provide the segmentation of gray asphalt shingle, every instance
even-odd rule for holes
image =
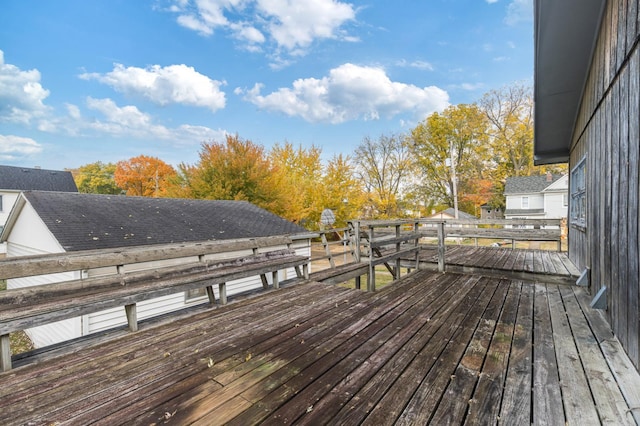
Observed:
[[[270,236],[305,233],[305,229],[246,201],[175,199],[120,196],[61,192],[27,191],[24,195],[66,251],[155,244]]]
[[[506,179],[504,193],[505,194],[533,193],[540,192],[562,177],[562,175],[558,174],[556,175],[552,175],[552,180],[548,181],[546,175],[534,176],[525,176],[509,177]]]
[[[21,191],[28,190],[56,191],[69,192],[78,192],[77,188],[71,173],[67,171],[47,170],[41,169],[6,166],[0,165],[0,189]]]

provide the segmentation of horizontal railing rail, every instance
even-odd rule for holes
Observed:
[[[272,274],[272,288],[279,288],[278,271],[294,268],[299,278],[308,278],[309,257],[297,255],[291,247],[292,239],[282,236],[226,241],[135,247],[118,250],[95,250],[73,253],[50,254],[0,259],[0,279],[19,278],[56,273],[110,267],[115,267],[115,273],[89,277],[79,274],[80,278],[54,283],[0,291],[0,371],[11,370],[11,354],[9,333],[101,311],[120,306],[124,307],[129,330],[136,332],[138,325],[136,304],[145,300],[195,289],[204,288],[211,304],[215,303],[213,286],[218,285],[220,304],[227,303],[227,282],[259,275],[264,288],[268,288],[267,274]],[[183,259],[183,263],[164,266],[155,265],[140,270],[140,264],[168,259]],[[127,271],[126,267],[132,265],[139,269]]]

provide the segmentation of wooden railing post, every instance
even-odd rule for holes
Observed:
[[[438,232],[438,272],[444,272],[445,270],[445,222],[439,222],[437,226]]]
[[[395,261],[394,280],[399,280],[401,276],[401,259],[397,258]],[[401,236],[401,226],[402,225],[398,224],[395,227],[396,230],[395,235],[397,239]],[[396,252],[399,252],[401,249],[401,243],[397,241],[396,246]]]
[[[133,304],[125,305],[125,311],[129,330],[133,332],[138,331],[137,312],[137,306],[134,302]]]
[[[219,286],[219,296],[220,304],[224,305],[227,304],[226,284],[227,283],[220,283]]]
[[[0,335],[0,371],[7,371],[11,370],[12,366],[11,352],[10,345],[10,337],[8,333],[4,335]]]
[[[357,219],[353,224],[354,230],[354,259],[356,263],[359,263],[361,260],[360,235],[360,223]]]
[[[420,245],[419,228],[419,222],[417,221],[415,222],[414,223],[414,232],[417,236],[415,240],[414,246],[418,248],[419,248]],[[419,270],[420,258],[420,251],[419,249],[416,251],[415,258],[415,267],[416,271]]]

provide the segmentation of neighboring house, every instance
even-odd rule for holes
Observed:
[[[481,206],[481,219],[504,219],[504,214],[502,209],[498,208],[494,208],[488,205],[489,204],[485,204]]]
[[[7,166],[0,165],[0,233],[4,226],[11,210],[21,191],[28,190],[58,191],[65,192],[78,192],[76,185],[70,172],[66,171],[45,170],[37,168],[30,168]],[[0,253],[5,253],[6,247],[3,243],[0,247]]]
[[[511,177],[506,179],[504,193],[506,200],[506,208],[504,214],[505,219],[559,219],[567,217],[568,205],[568,176],[547,174],[540,176],[529,176]]]
[[[0,239],[7,242],[7,257],[68,252],[92,249],[104,249],[156,244],[233,239],[279,235],[291,235],[296,242],[293,247],[301,255],[310,256],[310,235],[302,228],[250,203],[241,201],[202,200],[134,197],[61,192],[27,191],[20,194]],[[126,320],[123,308],[115,308],[97,313],[27,330],[35,345],[39,347],[125,324]],[[207,300],[205,294],[187,292],[142,302],[138,306],[138,316],[142,319],[179,309],[194,303],[202,303]],[[112,267],[101,269],[7,280],[7,288],[16,288],[115,273]],[[260,278],[254,277],[228,283],[226,292],[230,295],[263,287]],[[174,259],[165,262],[135,266],[135,270],[177,264],[184,260]],[[281,271],[281,280],[296,274],[292,271]]]
[[[455,219],[455,212],[454,208],[448,208],[437,213],[434,213],[426,218],[433,219]],[[478,218],[468,213],[458,210],[458,219],[465,220],[473,220]]]
[[[640,200],[639,175],[640,153],[640,48],[638,42],[640,27],[636,18],[640,9],[640,0],[617,1],[539,0],[535,2],[535,130],[534,159],[537,165],[569,161],[570,179],[569,214],[569,258],[585,273],[594,304],[603,306],[612,329],[637,369],[640,369]]]

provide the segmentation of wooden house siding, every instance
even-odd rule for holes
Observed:
[[[607,287],[607,315],[612,328],[637,368],[640,368],[639,329],[639,252],[639,185],[638,166],[640,162],[640,55],[638,51],[639,19],[638,12],[640,0],[619,0],[607,2],[574,132],[570,158],[571,169],[586,157],[587,207],[586,229],[570,225],[569,238],[569,257],[580,268],[589,267],[591,271],[590,289],[593,295],[603,286]]]

